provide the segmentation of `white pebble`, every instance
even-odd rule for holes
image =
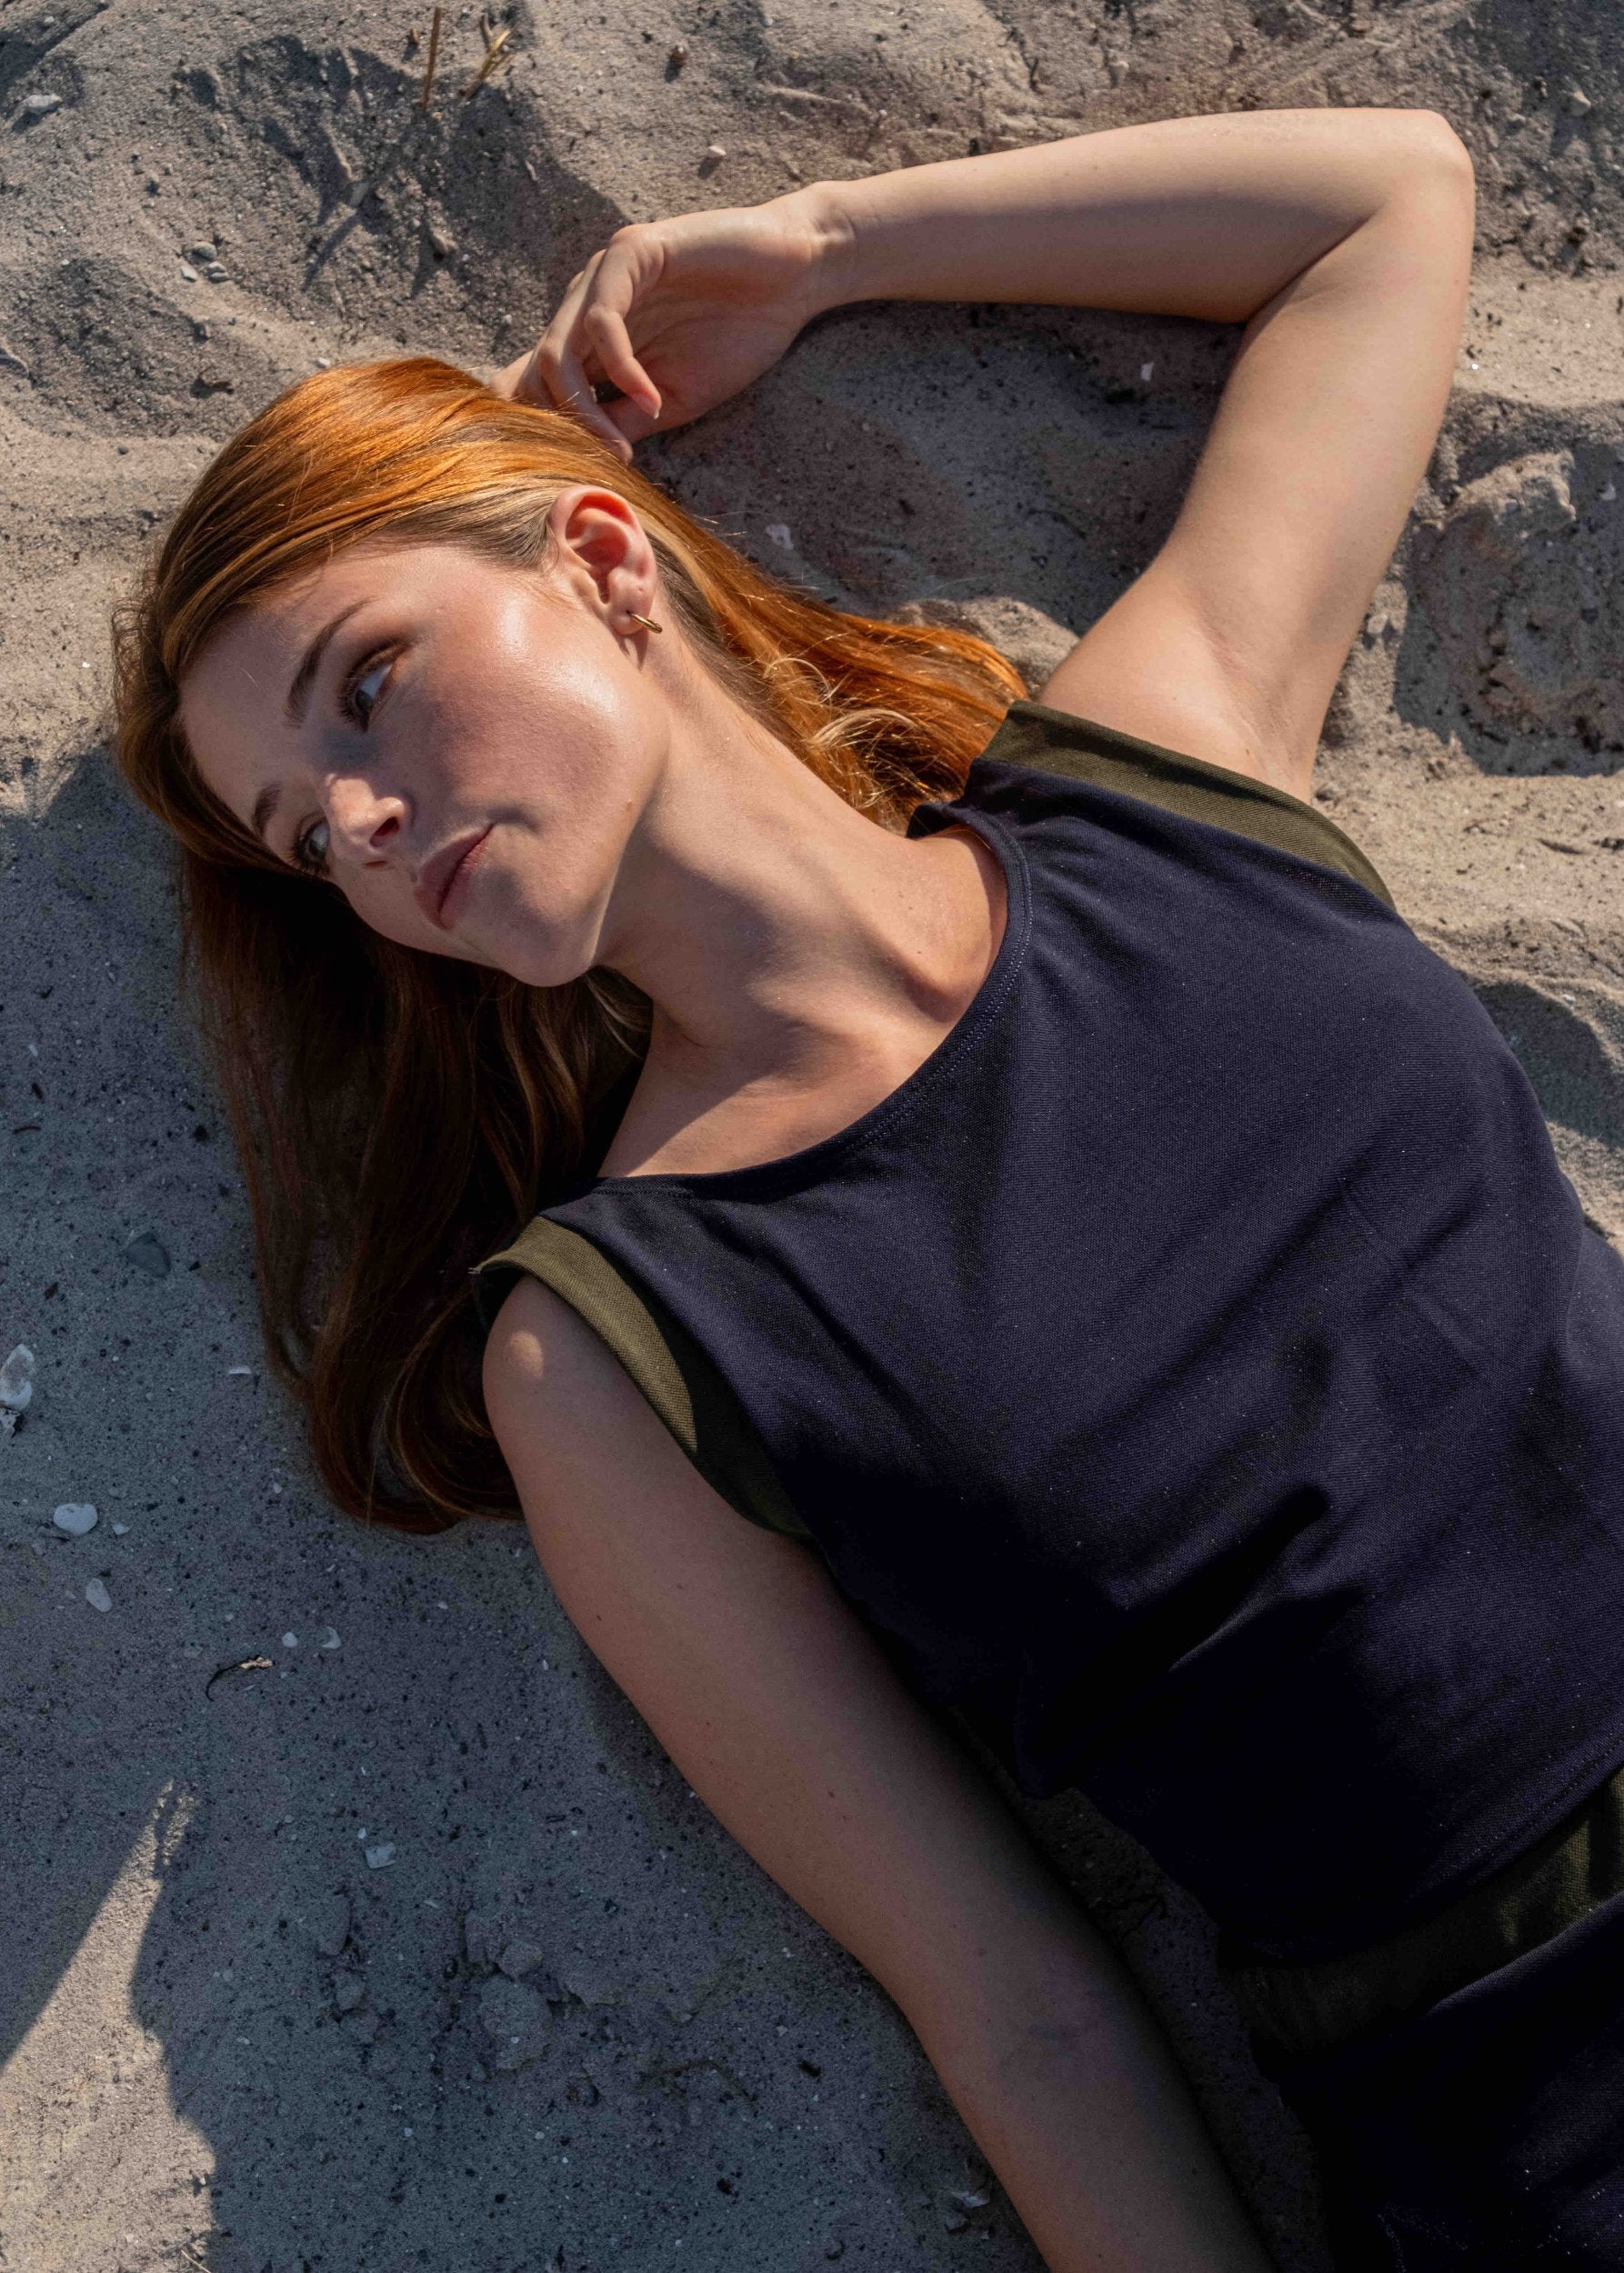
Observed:
[[[131,1527],[120,1522],[115,1522],[112,1527],[112,1530],[115,1536],[126,1536]]]
[[[1618,494],[1616,485],[1610,481],[1600,490],[1599,496],[1601,502],[1610,503],[1616,500]]]
[[[377,1869],[388,1867],[393,1861],[395,1855],[395,1846],[391,1843],[384,1843],[365,1848],[365,1859],[370,1868]]]
[[[14,1347],[0,1367],[0,1407],[14,1412],[20,1412],[26,1407],[32,1397],[36,1362],[34,1353],[26,1346],[19,1344]]]
[[[101,1612],[109,1612],[113,1605],[105,1584],[97,1577],[87,1583],[85,1589],[85,1598],[91,1607]]]
[[[707,146],[706,155],[708,159],[718,162],[724,160],[727,154],[725,147],[718,144],[714,143]]]
[[[298,1637],[295,1632],[285,1632],[281,1638],[282,1645],[285,1648],[295,1649],[298,1648]]]
[[[768,541],[783,550],[789,551],[794,549],[792,533],[787,524],[780,523],[767,525],[765,532]]]
[[[318,1648],[330,1650],[338,1648],[340,1645],[339,1636],[335,1628],[329,1626],[320,1630],[316,1638],[316,1645]]]
[[[21,106],[23,114],[27,119],[39,119],[48,115],[62,105],[63,98],[60,95],[42,92],[30,95],[24,101]]]
[[[1147,383],[1151,380],[1154,369],[1154,362],[1146,362],[1140,365],[1140,381]]]
[[[254,1370],[252,1367],[246,1365],[237,1365],[226,1368],[227,1377],[252,1377]]]
[[[184,262],[179,265],[179,275],[183,281],[193,283],[198,281],[198,271],[189,264]]]
[[[98,1510],[91,1504],[67,1503],[57,1506],[53,1513],[53,1522],[56,1528],[72,1537],[84,1537],[95,1527],[98,1518]]]

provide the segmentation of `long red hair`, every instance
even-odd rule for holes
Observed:
[[[997,651],[967,634],[848,616],[776,583],[566,416],[511,403],[444,362],[410,359],[317,374],[279,396],[224,448],[185,501],[117,630],[117,759],[136,795],[179,839],[188,968],[244,1165],[257,1242],[259,1297],[271,1361],[304,1398],[318,1472],[341,1507],[408,1530],[436,1530],[465,1516],[512,1512],[515,1494],[484,1414],[468,1270],[599,1157],[642,1058],[647,1006],[627,985],[600,971],[559,988],[534,989],[499,972],[397,946],[366,928],[337,892],[276,860],[212,795],[195,768],[178,719],[185,675],[225,620],[346,546],[366,542],[455,544],[526,571],[546,566],[547,506],[575,483],[612,487],[637,510],[658,554],[667,607],[722,684],[847,800],[894,828],[925,798],[953,796],[1021,682]]]

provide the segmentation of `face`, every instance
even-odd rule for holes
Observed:
[[[285,861],[341,892],[368,926],[402,945],[501,968],[533,985],[559,985],[606,959],[606,921],[627,845],[657,786],[669,750],[673,711],[651,637],[630,615],[663,616],[653,552],[631,509],[611,493],[576,490],[560,497],[549,516],[555,543],[546,573],[515,571],[451,546],[357,547],[228,623],[204,651],[182,688],[182,726],[205,783]]]

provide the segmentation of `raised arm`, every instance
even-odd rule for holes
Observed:
[[[1157,2028],[1114,1958],[1044,1867],[985,1782],[909,1697],[810,1552],[749,1527],[702,1482],[602,1343],[556,1297],[526,1280],[506,1301],[486,1358],[486,1402],[543,1563],[566,1612],[700,1796],[767,1871],[874,1974],[908,2019],[1054,2273],[1260,2273],[1268,2267]]]
[[[1182,513],[1157,560],[1082,640],[1043,691],[1047,701],[1306,794],[1323,714],[1364,608],[1401,529],[1446,403],[1469,282],[1473,196],[1469,159],[1446,122],[1427,111],[1309,110],[1180,119],[806,189],[757,208],[688,215],[623,230],[576,282],[537,352],[505,375],[507,386],[575,406],[619,441],[697,415],[767,368],[811,315],[844,302],[885,297],[1072,304],[1245,323],[1241,347]],[[595,379],[619,386],[626,400],[598,409],[590,400]]]

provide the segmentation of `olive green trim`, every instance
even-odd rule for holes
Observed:
[[[716,1491],[746,1518],[765,1528],[801,1539],[810,1537],[786,1494],[757,1433],[723,1376],[650,1289],[640,1289],[586,1237],[538,1215],[508,1247],[480,1264],[473,1274],[476,1301],[487,1332],[506,1293],[522,1276],[533,1276],[571,1307],[606,1345],[685,1454]]]
[[[1257,841],[1347,875],[1391,907],[1393,897],[1375,867],[1338,826],[1312,806],[1269,785],[1037,703],[1017,701],[981,755],[1083,780]]]
[[[1278,2048],[1298,2056],[1324,2052],[1420,2009],[1539,1947],[1624,1890],[1624,1770],[1619,1770],[1539,1843],[1447,1908],[1371,1948],[1318,1963],[1284,1966],[1220,1948],[1219,1966],[1249,2028]]]

